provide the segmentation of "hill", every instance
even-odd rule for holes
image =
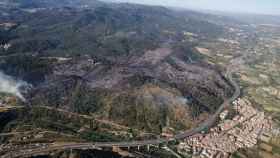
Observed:
[[[4,7],[0,35],[1,44],[9,47],[0,49],[1,58],[0,67],[4,72],[33,84],[33,88],[26,96],[32,106],[51,106],[82,114],[95,115],[103,119],[107,119],[126,126],[151,132],[160,133],[164,127],[171,127],[177,130],[183,130],[191,128],[215,111],[224,98],[232,93],[231,86],[216,67],[203,62],[203,55],[199,54],[195,47],[200,40],[210,40],[223,35],[225,30],[223,26],[215,24],[207,20],[205,14],[190,12],[183,13],[161,7],[155,7],[127,4],[113,4],[94,1],[56,1],[49,0],[31,1],[16,1],[12,3],[6,2]]]

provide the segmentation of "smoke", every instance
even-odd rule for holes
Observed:
[[[186,98],[182,97],[177,97],[177,100],[179,103],[185,105],[183,104],[188,104],[189,102],[190,101]]]
[[[22,94],[22,90],[21,89],[25,87],[29,87],[29,84],[25,82],[20,80],[16,80],[10,76],[7,75],[0,71],[0,92],[5,93],[7,93],[16,96],[20,99],[25,102],[26,100]]]

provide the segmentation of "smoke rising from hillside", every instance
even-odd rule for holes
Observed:
[[[16,80],[10,76],[7,75],[0,71],[0,92],[5,93],[11,94],[16,96],[22,100],[22,101],[26,101],[26,100],[22,94],[20,88],[23,87],[28,86],[28,84],[26,82],[18,80]]]

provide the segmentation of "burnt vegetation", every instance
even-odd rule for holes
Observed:
[[[14,27],[0,25],[0,44],[10,44],[9,48],[5,49],[1,48],[0,68],[8,74],[18,77],[35,85],[27,97],[32,106],[43,105],[56,107],[83,114],[98,114],[109,120],[135,128],[159,133],[166,126],[170,126],[176,129],[186,129],[196,125],[191,124],[200,114],[205,112],[209,114],[214,112],[225,97],[232,93],[231,86],[215,68],[203,62],[203,56],[193,49],[200,40],[216,38],[224,32],[224,28],[205,20],[205,15],[189,11],[183,13],[165,8],[126,4],[109,4],[96,1],[91,2],[83,1],[76,1],[30,0],[20,1],[14,0],[12,4],[7,2],[4,12],[9,15],[0,17],[6,23],[12,23]],[[196,40],[192,41],[186,39],[184,32],[190,32],[197,35]],[[158,50],[158,48],[170,48],[170,52],[160,52],[169,50]],[[186,102],[182,102],[179,98],[188,98]],[[176,108],[182,109],[186,113],[182,114]],[[153,59],[148,59],[150,52]]]

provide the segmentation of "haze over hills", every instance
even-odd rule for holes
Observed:
[[[112,148],[114,152],[130,157],[138,157],[149,154],[159,157],[174,157],[174,154],[163,152],[172,150],[165,148],[138,152],[134,149],[123,152],[124,147],[142,147],[150,144],[161,145],[171,143],[172,149],[177,148],[190,135],[199,134],[211,131],[208,126],[220,124],[219,115],[226,106],[229,113],[229,120],[239,113],[228,105],[240,95],[239,85],[234,81],[239,75],[231,75],[246,63],[243,60],[249,58],[247,53],[253,49],[261,34],[245,20],[238,19],[233,16],[224,16],[187,10],[125,3],[116,4],[92,0],[11,0],[0,2],[0,69],[3,73],[4,78],[29,83],[22,86],[13,86],[13,92],[21,98],[13,98],[6,86],[1,86],[0,105],[0,141],[2,145],[0,149],[0,155],[22,156],[27,153],[26,157],[42,155],[61,158],[75,156],[79,157],[92,156],[97,153],[97,157],[107,154],[117,156],[117,154],[98,149]],[[91,143],[96,143],[102,147],[95,147]],[[111,145],[118,141],[119,145]]]
[[[157,0],[104,0],[102,1],[110,2],[114,2],[118,3],[120,2],[125,3],[125,2],[129,3],[133,3],[149,5],[156,5],[168,7],[172,7],[189,9],[200,10],[208,10],[225,12],[229,12],[239,14],[237,13],[252,14],[276,15],[280,15],[280,5],[279,1],[273,0],[264,1],[260,0],[254,0],[246,1],[238,0],[234,1],[214,0],[209,1],[207,0],[190,1],[188,0],[183,1],[179,0],[169,0],[165,1]]]

